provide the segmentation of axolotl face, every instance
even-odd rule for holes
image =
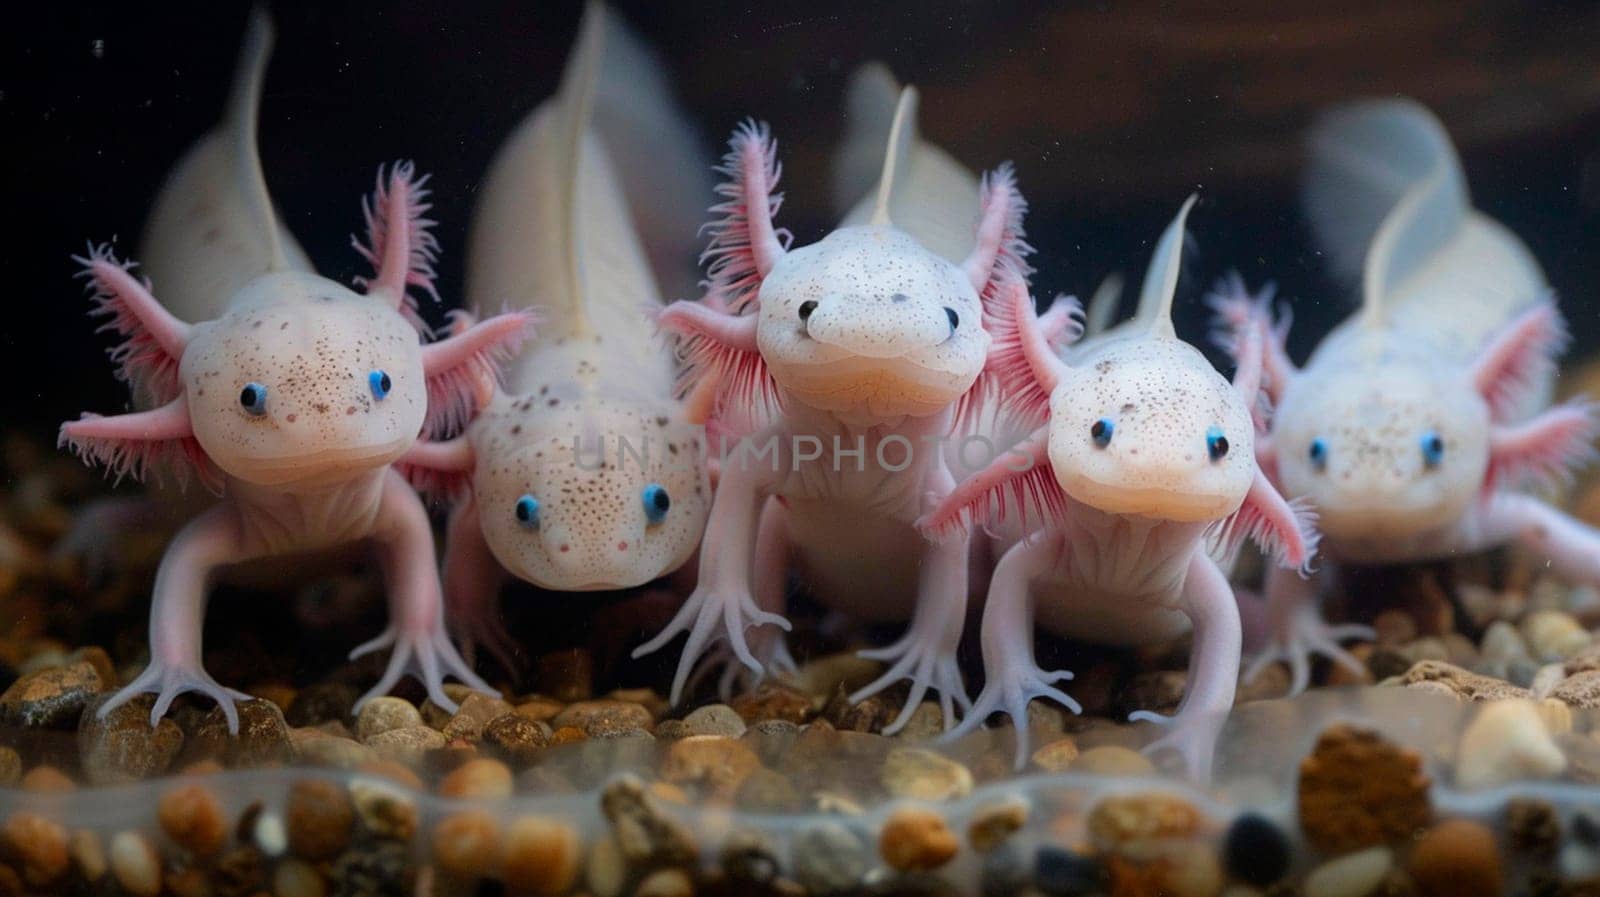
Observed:
[[[964,271],[892,226],[865,225],[840,228],[819,242],[789,251],[764,279],[760,291],[759,349],[778,384],[805,404],[833,413],[871,419],[931,415],[950,405],[970,388],[983,367],[991,336],[981,327],[980,300]]]
[[[280,271],[249,283],[222,317],[196,326],[180,368],[195,436],[210,458],[229,476],[257,485],[318,484],[391,464],[416,440],[423,423],[428,401],[417,332],[390,305],[310,273]]]
[[[473,481],[481,529],[494,556],[511,573],[540,587],[563,591],[612,590],[639,586],[677,569],[691,557],[703,533],[710,503],[701,429],[671,418],[652,406],[590,397],[551,405],[549,395],[502,399],[474,424],[471,433],[478,462]]]
[[[1456,369],[1389,359],[1380,364],[1306,370],[1288,385],[1275,415],[1274,436],[1280,482],[1288,496],[1306,496],[1318,510],[1320,528],[1331,538],[1357,540],[1414,536],[1458,519],[1476,499],[1488,465],[1489,408]]]
[[[1255,476],[1252,423],[1244,398],[1190,345],[1174,339],[1127,339],[1111,343],[1067,367],[1051,396],[1048,453],[1055,474],[1064,491],[1075,500],[1109,513],[1138,515],[1183,523],[1222,520],[1241,506]]]

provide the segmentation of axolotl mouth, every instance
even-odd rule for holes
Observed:
[[[1138,487],[1102,482],[1078,473],[1060,478],[1061,487],[1075,500],[1108,513],[1130,515],[1187,523],[1208,522],[1223,519],[1237,511],[1243,500],[1243,494],[1231,495],[1211,490],[1186,490],[1169,486]]]
[[[382,443],[349,448],[326,449],[312,453],[277,457],[236,456],[227,467],[229,473],[239,479],[260,485],[278,485],[300,482],[313,482],[386,466],[403,454],[413,440],[397,439]]]

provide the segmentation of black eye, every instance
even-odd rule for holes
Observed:
[[[1421,441],[1421,448],[1425,464],[1428,469],[1432,469],[1438,466],[1442,461],[1445,448],[1442,438],[1435,432],[1430,431],[1424,435]]]
[[[1211,427],[1207,433],[1207,445],[1208,453],[1212,461],[1217,461],[1226,456],[1229,450],[1229,442],[1219,427]]]
[[[817,307],[818,303],[813,300],[806,300],[800,304],[798,311],[801,321],[807,321]]]
[[[1105,448],[1111,440],[1114,430],[1114,424],[1107,418],[1101,418],[1092,425],[1090,432],[1094,443],[1101,448]]]
[[[1318,437],[1311,441],[1308,451],[1309,459],[1316,470],[1321,471],[1326,468],[1328,450],[1324,439]]]
[[[240,394],[240,404],[250,415],[257,416],[265,414],[266,408],[267,389],[264,385],[252,382],[243,387]]]
[[[958,314],[953,308],[945,307],[944,310],[947,316],[952,334],[959,328],[960,319]]]

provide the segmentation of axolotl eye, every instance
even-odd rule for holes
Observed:
[[[1427,469],[1435,469],[1442,461],[1445,449],[1444,443],[1440,435],[1435,431],[1430,430],[1423,435],[1420,445],[1424,463]]]
[[[375,369],[369,373],[368,381],[374,398],[381,401],[390,393],[393,384],[389,375],[381,369]]]
[[[1218,461],[1225,457],[1229,450],[1229,443],[1221,428],[1214,426],[1208,429],[1206,436],[1206,441],[1209,457],[1213,462]]]
[[[1320,436],[1312,440],[1308,449],[1308,456],[1313,468],[1320,472],[1326,470],[1328,451],[1326,443]]]
[[[1110,444],[1114,430],[1114,423],[1108,418],[1100,418],[1090,427],[1090,436],[1097,447],[1104,448]]]
[[[649,524],[654,525],[661,523],[664,519],[671,507],[671,499],[666,489],[658,483],[649,483],[642,491],[642,499],[645,512]]]
[[[531,495],[525,494],[518,499],[515,505],[514,513],[519,525],[523,528],[529,530],[535,530],[539,528],[540,522],[539,516],[540,504],[538,500]]]
[[[247,413],[253,416],[263,416],[266,412],[267,388],[259,383],[252,382],[245,385],[241,391],[239,399],[242,407]]]

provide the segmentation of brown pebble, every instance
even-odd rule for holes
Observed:
[[[1426,825],[1431,818],[1430,779],[1423,771],[1421,757],[1415,751],[1392,744],[1376,732],[1349,725],[1336,725],[1322,732],[1311,754],[1301,761],[1298,788],[1299,820],[1308,840],[1318,849],[1331,853],[1345,853],[1365,847],[1397,842]]]
[[[364,744],[381,733],[397,729],[423,725],[422,715],[412,703],[402,698],[391,696],[377,696],[364,703],[356,720],[355,737]]]
[[[240,726],[236,734],[229,731],[225,715],[220,707],[214,707],[202,720],[189,742],[184,754],[200,758],[217,758],[230,768],[255,768],[281,765],[291,761],[294,752],[283,713],[276,704],[263,700],[247,700],[235,704]]]
[[[1136,777],[1154,775],[1155,769],[1151,761],[1140,752],[1124,746],[1107,744],[1084,749],[1071,767],[1072,771],[1091,775],[1125,777]]]
[[[294,782],[289,791],[286,816],[290,852],[310,861],[330,860],[342,853],[350,843],[355,817],[352,801],[343,788],[333,783],[321,780],[307,779]]]
[[[371,738],[365,743],[383,759],[391,760],[415,766],[420,764],[428,752],[447,747],[448,741],[443,734],[426,725],[415,725],[384,731]]]
[[[967,834],[969,843],[979,852],[987,852],[997,847],[1026,824],[1029,811],[1027,804],[1017,798],[982,805],[976,809],[969,823]]]
[[[783,720],[799,725],[806,723],[814,713],[812,698],[805,693],[785,686],[768,684],[734,699],[730,705],[748,725],[765,720]]]
[[[272,887],[273,897],[326,897],[327,887],[322,875],[314,865],[292,857],[278,861],[272,873]]]
[[[62,826],[38,814],[30,812],[18,812],[10,816],[0,827],[0,845],[4,845],[6,854],[15,860],[25,880],[35,886],[49,885],[67,871],[69,861],[67,832]]]
[[[377,837],[397,841],[410,841],[417,829],[419,812],[415,801],[405,792],[390,782],[378,779],[354,780],[349,787],[349,793],[358,818],[368,831]]]
[[[481,737],[483,746],[506,762],[519,769],[532,764],[549,741],[552,731],[548,725],[517,712],[501,714],[484,725]]]
[[[1099,802],[1090,813],[1087,824],[1090,836],[1101,848],[1113,848],[1133,842],[1154,839],[1190,837],[1200,829],[1201,815],[1195,806],[1183,798],[1160,791],[1108,797]]]
[[[69,853],[78,875],[88,882],[93,883],[105,875],[108,869],[108,863],[104,847],[98,834],[90,829],[77,829],[71,835],[69,841]]]
[[[566,893],[577,877],[580,868],[581,846],[576,831],[564,822],[536,817],[522,817],[515,820],[506,832],[501,859],[504,882],[511,891],[543,896]]]
[[[954,857],[959,849],[959,842],[940,814],[926,809],[911,807],[896,811],[886,821],[879,840],[879,852],[888,865],[901,872],[926,871],[938,868]]]
[[[69,728],[77,724],[81,712],[93,696],[110,688],[113,682],[103,678],[96,664],[86,661],[78,661],[29,673],[19,678],[0,695],[0,724],[28,728]]]
[[[443,778],[439,783],[438,792],[442,797],[458,799],[502,799],[512,794],[512,774],[509,768],[497,759],[479,757],[467,761]]]
[[[1080,752],[1076,742],[1071,736],[1064,736],[1043,745],[1033,752],[1031,760],[1035,767],[1046,772],[1062,772],[1069,768],[1079,756]]]
[[[567,703],[550,698],[534,695],[515,705],[515,712],[537,722],[548,722],[561,712],[565,707]]]
[[[163,794],[158,803],[157,818],[164,832],[177,844],[197,858],[209,858],[220,850],[228,835],[228,825],[219,801],[209,788],[196,784],[179,786]]]
[[[674,783],[692,783],[702,785],[718,796],[727,797],[733,795],[753,772],[761,766],[759,760],[751,749],[736,738],[720,735],[694,735],[677,740],[669,746],[661,763],[660,774],[666,781]]]
[[[1492,832],[1480,823],[1462,819],[1453,819],[1442,822],[1430,829],[1417,840],[1407,868],[1423,897],[1499,897],[1503,891],[1503,870],[1500,852]]]
[[[104,785],[126,784],[148,780],[165,773],[182,748],[185,738],[180,728],[171,718],[162,718],[155,727],[150,724],[150,713],[156,698],[152,695],[142,695],[117,707],[102,719],[98,710],[110,699],[109,695],[100,695],[90,700],[80,718],[77,736],[79,758],[86,777],[91,784]]]
[[[1399,684],[1409,686],[1427,682],[1434,682],[1444,685],[1462,699],[1477,702],[1497,701],[1506,698],[1530,698],[1532,693],[1527,689],[1518,687],[1504,680],[1475,673],[1458,666],[1439,660],[1422,660],[1414,664],[1400,676]]]
[[[109,852],[109,864],[113,875],[123,889],[136,897],[155,897],[163,890],[163,884],[160,857],[147,838],[137,832],[123,831],[112,836]]]
[[[553,731],[549,742],[550,746],[557,746],[585,741],[587,737],[583,730],[573,726],[564,726]]]
[[[52,766],[42,765],[33,768],[21,777],[19,785],[23,791],[38,793],[67,793],[77,790],[77,784],[61,770]]]
[[[499,827],[494,817],[486,811],[471,810],[452,814],[444,818],[435,826],[432,839],[433,857],[442,869],[454,875],[471,878],[485,877],[493,873],[493,864],[498,858],[500,850]]]
[[[449,739],[463,738],[468,740],[475,741],[480,738],[487,723],[500,716],[513,713],[513,706],[501,699],[477,692],[473,692],[461,701],[457,711],[442,728],[443,734]]]
[[[267,884],[267,861],[261,850],[253,846],[241,845],[228,850],[216,862],[211,875],[216,884],[214,889],[208,886],[202,870],[190,866],[194,871],[202,872],[202,878],[195,893],[200,897],[208,897],[213,890],[219,895],[252,895],[258,893]]]
[[[637,729],[649,730],[655,720],[648,709],[640,704],[606,699],[590,701],[581,701],[569,705],[550,722],[557,729],[569,727],[577,728],[590,738],[617,734]]]
[[[601,807],[623,856],[632,864],[658,863],[666,866],[691,862],[698,853],[693,833],[684,825],[661,811],[641,780],[631,774],[618,777],[602,790]]]

